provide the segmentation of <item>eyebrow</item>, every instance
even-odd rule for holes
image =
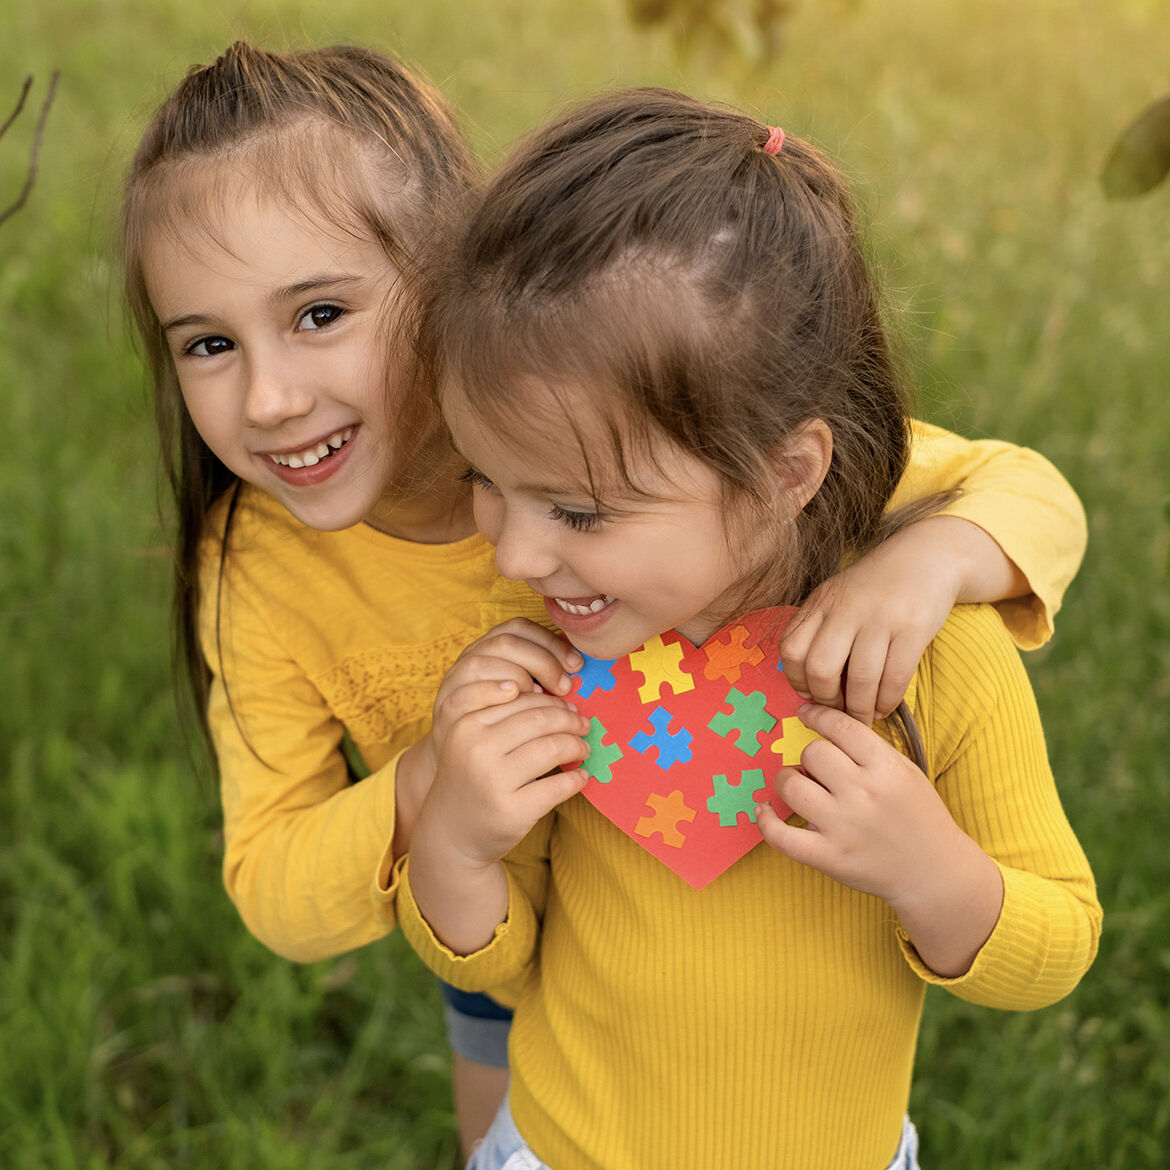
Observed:
[[[362,283],[365,278],[350,273],[330,273],[326,272],[313,275],[289,285],[276,288],[266,297],[266,305],[272,306],[299,299],[307,294],[332,289],[337,289]],[[192,326],[207,326],[215,324],[215,317],[201,312],[195,312],[170,319],[160,325],[164,335],[176,329]]]

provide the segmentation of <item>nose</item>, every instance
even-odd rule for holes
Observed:
[[[495,545],[495,557],[498,570],[507,578],[532,582],[551,577],[561,563],[545,517],[519,507],[509,508],[497,497],[477,492],[476,510],[477,523],[488,540]]]
[[[247,363],[244,405],[244,417],[248,425],[261,428],[272,428],[290,419],[301,417],[309,413],[314,406],[314,396],[305,384],[303,371],[299,372],[294,364],[278,353],[269,352],[252,356]]]

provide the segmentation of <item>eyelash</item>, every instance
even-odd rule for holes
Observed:
[[[590,531],[599,525],[603,517],[598,513],[575,511],[568,510],[558,505],[553,505],[549,513],[550,517],[556,521],[564,524],[574,531],[581,532]]]
[[[592,530],[602,522],[603,517],[600,513],[579,511],[566,509],[559,505],[553,504],[549,511],[549,517],[558,523],[564,524],[573,531],[583,532]],[[496,491],[495,484],[475,468],[468,468],[458,476],[460,482],[469,483],[475,488],[487,491]]]
[[[335,314],[328,322],[300,331],[307,332],[316,332],[326,330],[347,313],[344,308],[331,302],[321,302],[308,306],[297,318],[298,329],[303,321],[312,314],[324,310],[330,310]],[[199,346],[212,342],[223,341],[228,342],[228,348],[219,352],[229,352],[237,347],[229,338],[218,335],[206,335],[196,339],[182,349],[183,356],[197,358],[211,358],[220,355],[208,353],[200,354],[194,352]]]

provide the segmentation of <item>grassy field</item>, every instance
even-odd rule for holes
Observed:
[[[1170,186],[1135,203],[1106,203],[1096,178],[1112,135],[1170,79],[1169,4],[1159,0],[932,3],[927,0],[797,0],[780,55],[765,65],[628,23],[619,0],[571,0],[246,2],[224,9],[159,0],[42,0],[7,7],[0,21],[0,121],[26,72],[37,74],[36,106],[51,68],[62,73],[30,204],[0,229],[0,384],[9,452],[0,469],[0,1165],[7,1170],[194,1167],[221,1170],[447,1170],[454,1165],[446,1058],[434,985],[396,938],[329,963],[297,969],[250,940],[221,891],[215,782],[184,752],[168,684],[165,533],[158,520],[155,460],[145,389],[121,316],[111,246],[120,175],[147,113],[186,67],[242,35],[276,46],[349,40],[396,50],[429,71],[461,109],[486,159],[566,100],[612,84],[659,83],[732,102],[825,144],[854,177],[873,226],[874,250],[905,313],[905,341],[928,416],[972,435],[996,434],[1046,451],[1078,487],[1091,520],[1092,547],[1049,648],[1029,659],[1063,795],[1097,873],[1108,920],[1098,964],[1070,999],[1037,1015],[1001,1016],[930,996],[914,1100],[928,1170],[1161,1168],[1170,1145],[1170,661],[1170,409],[1165,390],[1170,361]],[[0,207],[21,186],[35,108],[0,143]]]

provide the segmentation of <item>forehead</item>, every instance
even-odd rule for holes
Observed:
[[[470,463],[502,489],[512,489],[539,495],[565,493],[606,502],[609,506],[673,500],[712,500],[721,490],[717,475],[663,434],[637,429],[603,393],[593,394],[581,387],[552,387],[531,379],[519,381],[511,392],[494,400],[489,414],[477,408],[459,388],[447,385],[442,392],[442,410],[457,448]]]
[[[145,234],[142,255],[144,277],[161,318],[169,306],[157,302],[186,302],[213,290],[270,290],[338,278],[388,283],[394,271],[382,247],[369,232],[358,232],[324,217],[311,207],[293,205],[227,173],[212,191],[194,192],[184,205],[156,218]],[[204,177],[203,185],[211,187],[215,178]]]
[[[488,410],[478,408],[459,387],[448,383],[441,392],[442,411],[457,447],[469,461],[493,478],[522,474],[525,479],[539,472],[545,482],[587,483],[602,465],[611,462],[604,447],[605,421],[584,393],[567,390],[553,390],[532,379],[516,379]]]

